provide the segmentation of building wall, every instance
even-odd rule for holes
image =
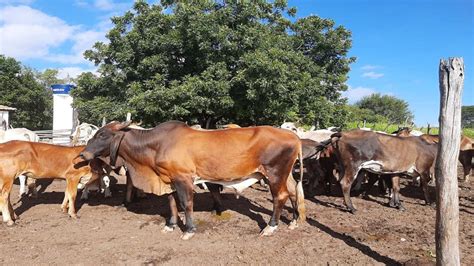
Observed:
[[[1,127],[2,125],[2,121],[5,121],[6,123],[6,129],[10,128],[9,127],[9,111],[3,110],[1,112],[0,110],[0,129],[4,129]]]
[[[53,97],[53,130],[63,130],[65,129],[72,130],[73,126],[73,110],[72,105],[73,99],[70,95],[66,94],[54,94]]]

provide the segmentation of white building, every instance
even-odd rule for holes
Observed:
[[[9,112],[14,111],[17,109],[12,107],[1,105],[0,106],[0,129],[5,130],[7,130],[9,127]]]

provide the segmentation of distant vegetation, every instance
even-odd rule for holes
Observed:
[[[474,128],[474,105],[472,106],[463,106],[462,109],[462,116],[461,121],[462,127],[467,128]]]

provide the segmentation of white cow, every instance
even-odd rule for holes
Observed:
[[[85,123],[83,123],[76,127],[75,131],[71,134],[70,139],[71,137],[71,144],[74,146],[81,145],[85,145],[95,134],[98,130],[99,128],[96,126],[91,124]]]
[[[286,122],[281,125],[281,128],[294,131],[298,136],[301,139],[308,139],[319,142],[329,139],[331,135],[335,133],[335,131],[327,129],[316,130],[315,131],[313,127],[310,131],[304,131],[304,129],[296,127],[295,123],[291,122]]]
[[[37,142],[39,141],[39,136],[38,138],[37,134],[32,131],[25,128],[12,128],[14,129],[4,130],[0,130],[0,143],[4,143],[9,141],[16,140],[28,141]],[[19,196],[21,197],[22,195],[27,193],[26,176],[22,175],[19,175],[20,187]],[[35,196],[36,194],[36,190],[33,185],[32,186],[32,191]]]

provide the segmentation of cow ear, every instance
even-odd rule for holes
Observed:
[[[118,154],[118,151],[122,140],[124,136],[123,131],[122,133],[118,133],[114,136],[110,145],[110,164],[111,166],[115,166]]]

